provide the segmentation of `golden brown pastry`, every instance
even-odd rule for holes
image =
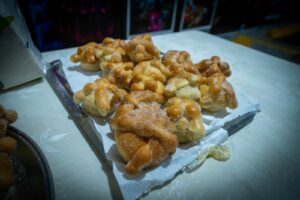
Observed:
[[[102,70],[105,76],[111,76],[111,77],[118,87],[122,88],[123,89],[129,89],[130,87],[131,80],[133,76],[133,70],[134,64],[131,62],[129,62],[117,63],[108,62],[102,65]]]
[[[114,107],[127,93],[125,90],[119,88],[114,84],[110,82],[107,78],[101,78],[92,83],[87,83],[82,90],[79,91],[74,94],[73,99],[76,104],[82,104],[83,109],[88,113],[97,116],[105,116],[112,111]]]
[[[158,101],[160,102],[164,99],[159,95],[149,91],[137,91],[132,94],[128,94],[125,98],[126,103],[120,106],[117,110],[112,122],[112,126],[115,130],[115,138],[118,150],[123,159],[128,162],[125,169],[128,174],[132,175],[136,174],[146,167],[156,166],[164,160],[168,156],[174,153],[178,144],[178,141],[176,135],[169,131],[169,127],[170,121],[165,111],[160,108]]]
[[[182,98],[186,98],[195,100],[199,100],[201,96],[201,94],[197,84],[191,84],[194,83],[186,79],[178,77],[174,77],[170,79],[169,79],[166,86],[164,90],[164,95],[169,98],[172,97],[176,96]]]
[[[136,91],[151,90],[151,91],[159,94],[163,94],[164,90],[164,84],[167,79],[170,75],[170,71],[158,60],[150,60],[152,61],[147,61],[141,62],[137,65],[136,66],[133,71],[133,77],[131,81],[131,89],[132,91]]]
[[[17,146],[17,144],[16,140],[10,137],[4,137],[0,138],[0,152],[4,152],[9,153],[15,150]]]
[[[4,136],[5,136],[5,135],[7,131],[7,127],[8,123],[6,119],[2,118],[0,118],[0,138]]]
[[[232,109],[237,108],[238,104],[234,90],[230,83],[226,81],[226,77],[221,73],[216,73],[210,77],[202,79],[202,82],[200,86],[201,95],[200,102],[201,107],[206,110],[212,112],[216,112],[227,107],[228,107]]]
[[[148,90],[144,91],[133,91],[129,93],[125,96],[125,103],[131,103],[137,106],[140,103],[153,103],[151,102],[162,103],[163,101],[163,97],[160,95],[156,93],[154,93]]]
[[[116,121],[117,116],[120,116],[127,112],[136,108],[142,108],[147,109],[147,106],[150,106],[149,109],[153,109],[155,108],[156,110],[160,108],[160,104],[162,104],[164,100],[163,96],[153,92],[152,92],[148,90],[144,91],[133,91],[129,93],[124,97],[123,101],[123,105],[119,106],[116,110],[115,114],[111,121],[111,125],[113,129],[116,129]]]
[[[152,38],[150,34],[148,33],[139,35],[133,37],[132,39],[137,39],[146,40],[152,42]]]
[[[16,121],[17,117],[17,112],[13,110],[6,110],[4,114],[6,119],[7,119],[8,123],[10,124]]]
[[[186,51],[182,51],[170,50],[162,57],[162,62],[165,66],[169,68],[172,73],[172,77],[179,76],[183,77],[182,76],[185,71],[186,72],[194,74],[199,74],[198,70],[192,63],[190,55]]]
[[[166,66],[174,65],[179,64],[187,63],[192,64],[191,57],[188,52],[184,51],[170,50],[166,52],[162,58],[162,63]]]
[[[15,111],[11,110],[7,110],[3,107],[0,104],[0,191],[8,189],[14,184],[13,166],[12,165],[10,157],[10,156],[7,154],[12,152],[16,149],[17,145],[17,144],[16,140],[10,137],[5,137],[7,130],[7,126],[12,123],[16,121],[17,117],[17,113]]]
[[[125,50],[131,61],[135,63],[139,63],[139,62],[151,60],[156,59],[160,59],[160,53],[158,49],[155,46],[152,41],[151,36],[150,34],[145,34],[143,35],[134,37],[132,40],[128,41],[128,42],[125,46]]]
[[[117,116],[116,119],[117,130],[124,131],[129,131],[133,132],[142,137],[147,137],[145,138],[153,137],[158,138],[163,145],[165,149],[170,153],[175,152],[177,145],[177,140],[173,133],[168,130],[169,120],[165,111],[161,109],[157,109],[157,107],[154,102],[151,110],[149,104],[146,110],[142,107],[131,110],[127,112],[120,116]]]
[[[127,164],[125,169],[128,174],[134,175],[143,170],[143,168],[156,166],[162,162],[168,155],[165,150],[163,146],[159,140],[155,138],[151,138],[149,139],[141,137],[134,133],[130,132],[126,132],[116,131],[115,134],[115,138],[119,153],[126,162],[127,160]]]
[[[0,104],[0,138],[4,137],[7,131],[7,126],[12,123],[16,121],[17,117],[17,115],[16,111],[12,110],[7,110],[2,106]]]
[[[120,47],[114,48],[106,46],[101,45],[100,44],[99,49],[96,50],[96,56],[99,60],[99,65],[101,70],[103,68],[102,65],[104,65],[108,62],[116,63],[123,62],[123,58],[124,58],[126,54],[123,48]]]
[[[120,47],[124,49],[126,44],[125,40],[110,38],[111,37],[107,37],[103,39],[102,44],[104,46],[110,47],[113,48],[118,48]]]
[[[118,41],[111,41],[110,39],[106,39],[104,45],[93,42],[88,43],[78,48],[76,53],[71,56],[70,59],[72,62],[76,63],[80,62],[81,66],[82,69],[88,71],[99,71],[101,68],[101,64],[108,62],[122,62],[126,54],[124,49],[117,44],[120,44],[120,46],[122,42]]]
[[[212,75],[220,72],[224,74],[227,78],[228,77],[231,75],[231,72],[229,64],[225,62],[222,62],[218,56],[214,56],[209,59],[205,59],[195,65],[196,69],[197,67],[202,76],[207,77],[213,76]]]
[[[5,153],[0,153],[0,191],[6,190],[10,188],[14,183],[14,178],[15,180],[13,173],[13,166],[11,162],[10,157]]]
[[[171,129],[177,136],[180,143],[184,143],[198,141],[205,136],[205,130],[201,115],[201,110],[200,106],[196,101],[189,99],[181,99],[177,97],[173,97],[168,100],[165,106],[167,114],[171,121]]]
[[[100,70],[99,65],[99,60],[97,56],[96,55],[96,51],[99,49],[100,45],[94,42],[90,42],[78,48],[76,53],[71,56],[70,59],[72,62],[76,63],[80,62],[81,65],[80,65],[83,70],[90,71],[98,71]]]

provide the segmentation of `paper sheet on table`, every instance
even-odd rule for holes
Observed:
[[[108,160],[111,160],[113,164],[113,172],[119,185],[124,198],[125,199],[135,199],[148,192],[154,187],[162,184],[171,179],[180,171],[190,164],[209,147],[219,145],[225,142],[228,137],[227,131],[221,128],[226,122],[230,122],[233,120],[250,112],[256,112],[260,111],[260,106],[257,101],[238,92],[237,91],[237,96],[239,104],[238,108],[234,110],[228,109],[215,114],[203,113],[203,117],[206,130],[206,136],[201,142],[183,145],[179,146],[176,152],[172,157],[165,160],[162,164],[157,167],[132,178],[128,176],[124,172],[125,163],[124,163],[119,155],[113,138],[114,138],[112,131],[108,123],[109,117],[101,119],[97,118],[93,118],[94,120],[95,126],[101,136],[104,149]],[[63,66],[65,67],[64,71],[73,91],[81,90],[85,83],[92,82],[100,76],[93,74],[95,73],[82,72],[78,66],[74,66],[70,63],[69,67]]]

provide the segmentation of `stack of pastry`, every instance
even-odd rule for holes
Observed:
[[[16,149],[17,145],[17,142],[12,138],[8,136],[6,136],[7,128],[8,124],[10,124],[14,122],[17,118],[17,114],[15,111],[11,110],[5,110],[0,104],[0,191],[6,190],[12,186],[14,182],[13,168],[9,153],[10,154]]]
[[[126,163],[125,170],[130,175],[136,174],[146,168],[156,166],[175,152],[179,143],[199,142],[205,135],[205,130],[201,114],[202,109],[211,112],[216,112],[227,107],[233,109],[237,107],[237,101],[233,88],[226,78],[231,75],[229,64],[221,61],[218,56],[203,60],[196,64],[193,63],[188,52],[172,50],[167,52],[161,59],[159,50],[155,46],[149,34],[135,37],[127,42],[119,39],[105,38],[101,44],[91,43],[78,48],[77,52],[71,56],[71,60],[80,63],[83,70],[101,71],[102,76],[93,83],[88,83],[74,95],[74,102],[82,106],[87,113],[97,116],[106,116],[110,113],[115,113],[111,122],[115,137],[116,145],[121,156]]]

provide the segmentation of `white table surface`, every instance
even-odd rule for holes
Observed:
[[[255,118],[253,122],[230,137],[229,144],[232,154],[231,158],[225,162],[219,162],[209,158],[201,167],[190,173],[181,173],[171,181],[145,195],[140,199],[300,199],[300,157],[299,153],[300,141],[300,66],[284,60],[239,45],[199,31],[190,31],[156,36],[152,37],[155,44],[163,52],[173,49],[189,51],[194,62],[216,55],[220,56],[222,60],[227,61],[231,66],[233,73],[229,80],[235,88],[257,99],[261,104],[262,111]],[[0,103],[7,108],[15,109],[20,116],[14,126],[28,134],[42,149],[48,161],[53,176],[56,199],[119,199],[120,193],[111,173],[105,162],[96,156],[45,79],[20,86],[0,94]],[[48,61],[61,59],[65,67],[69,64],[68,57],[75,52],[75,48],[43,53],[44,58]]]

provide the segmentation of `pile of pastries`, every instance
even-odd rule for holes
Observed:
[[[16,140],[8,136],[6,136],[7,130],[7,126],[17,120],[17,113],[12,110],[8,110],[4,109],[0,104],[0,192],[4,190],[6,190],[10,188],[14,183],[13,167],[10,155],[16,148],[17,144]]]
[[[217,56],[203,60],[198,63],[193,63],[188,52],[172,50],[168,51],[161,57],[160,52],[154,44],[149,34],[144,35],[137,36],[128,41],[110,38],[105,38],[102,43],[89,43],[78,48],[76,53],[69,58],[76,63],[80,63],[81,69],[89,71],[101,71],[101,76],[93,82],[85,84],[82,89],[76,92],[73,97],[75,103],[81,105],[86,112],[95,116],[105,116],[114,113],[110,124],[113,130],[117,148],[119,153],[126,163],[125,171],[130,175],[134,175],[146,168],[157,166],[165,159],[174,153],[179,143],[197,142],[205,136],[205,130],[201,114],[202,109],[212,113],[227,108],[235,109],[238,105],[233,86],[226,79],[232,74],[228,63],[224,62]]]

